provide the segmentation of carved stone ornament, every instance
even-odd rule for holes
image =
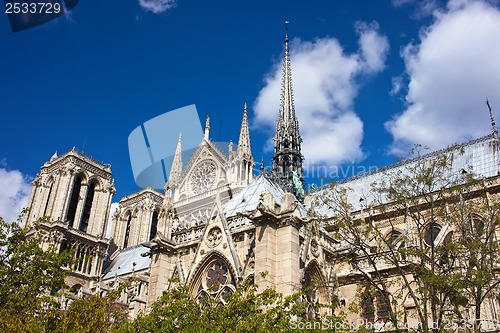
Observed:
[[[33,179],[33,184],[36,186],[40,186],[42,183],[42,178],[38,173],[35,177],[34,181]]]
[[[76,165],[70,160],[65,166],[66,171],[74,171],[74,170],[76,167]]]
[[[218,227],[213,227],[208,233],[206,240],[206,244],[210,247],[212,248],[220,244],[220,243],[222,239],[222,232],[220,228]]]
[[[313,255],[313,256],[317,258],[319,256],[320,252],[319,246],[316,240],[314,238],[311,242],[311,252]]]
[[[205,160],[196,166],[191,173],[189,180],[189,185],[191,190],[193,194],[199,194],[211,189],[216,181],[216,165],[214,161],[210,160]]]

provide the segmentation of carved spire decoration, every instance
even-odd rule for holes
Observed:
[[[279,115],[276,126],[276,130],[274,140],[273,173],[275,178],[280,179],[287,189],[295,193],[293,182],[293,176],[298,177],[303,185],[302,166],[303,157],[301,153],[301,143],[302,141],[299,130],[299,126],[295,111],[293,93],[291,67],[289,50],[288,27],[288,20],[286,23],[285,46],[282,74],[282,81],[280,105]]]
[[[492,111],[492,108],[488,99],[486,99],[486,104],[488,108],[490,117],[491,124],[493,132],[494,135],[497,140],[498,138],[498,130],[496,127],[496,126]]]
[[[50,163],[51,162],[58,158],[58,155],[56,150],[55,152],[50,159]]]
[[[175,185],[180,181],[182,170],[182,142],[181,133],[179,133],[179,136],[177,145],[172,163],[171,168],[168,179],[168,181],[171,185]]]
[[[207,140],[209,139],[210,123],[210,117],[207,115],[205,127],[204,134],[204,139]]]
[[[250,143],[250,139],[248,121],[247,109],[247,105],[246,102],[244,105],[244,109],[242,122],[240,132],[237,151],[239,157],[245,158],[251,160],[252,158]]]
[[[249,128],[248,119],[247,106],[245,102],[240,132],[237,148],[235,152],[229,152],[234,168],[233,171],[234,182],[242,186],[246,186],[253,178],[253,166],[255,165],[253,157],[251,152]]]

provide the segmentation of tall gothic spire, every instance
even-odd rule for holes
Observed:
[[[182,144],[181,133],[179,133],[179,136],[177,145],[176,149],[172,163],[171,168],[168,179],[168,182],[172,185],[177,184],[177,183],[180,179],[182,171]]]
[[[292,182],[294,173],[298,177],[303,185],[302,168],[303,157],[301,153],[301,144],[302,140],[300,134],[298,121],[296,117],[293,96],[292,77],[289,50],[288,27],[288,20],[286,24],[285,44],[282,74],[282,81],[280,105],[279,115],[276,126],[274,141],[273,172],[275,177],[281,179],[285,186],[293,189]]]
[[[251,159],[252,157],[250,145],[250,139],[248,123],[247,106],[246,102],[244,105],[244,109],[242,122],[240,132],[237,151],[238,155],[239,156],[245,158]]]

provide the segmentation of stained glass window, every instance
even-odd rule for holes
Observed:
[[[201,303],[207,296],[221,301],[221,305],[226,304],[235,290],[234,281],[228,266],[225,262],[219,259],[216,259],[209,264],[202,275],[196,298]]]
[[[218,289],[219,286],[224,285],[225,285],[228,279],[227,274],[228,276],[228,269],[226,265],[220,262],[217,262],[208,270],[206,280],[206,284],[208,288],[214,288]]]

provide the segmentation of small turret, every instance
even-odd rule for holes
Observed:
[[[245,102],[237,149],[236,152],[229,152],[231,163],[231,173],[230,180],[241,186],[246,186],[253,178],[253,174],[254,160],[251,152],[248,119],[247,106]]]
[[[242,122],[240,132],[237,152],[239,157],[248,159],[253,161],[250,145],[250,140],[248,123],[247,106],[246,102],[244,105],[244,109]]]
[[[177,185],[177,184],[180,180],[181,175],[182,171],[182,142],[181,133],[179,133],[179,136],[177,145],[176,149],[172,163],[171,168],[169,175],[168,180],[171,186]]]

